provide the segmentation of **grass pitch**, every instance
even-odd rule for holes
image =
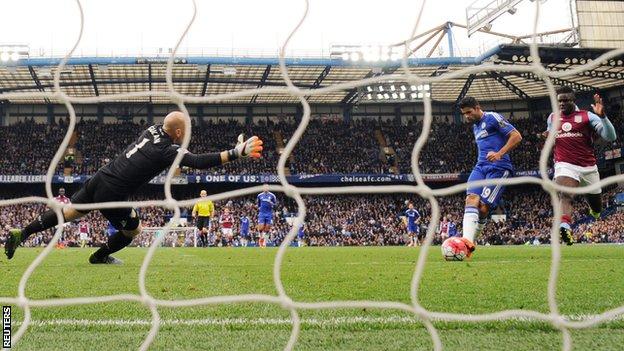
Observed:
[[[481,313],[512,309],[528,309],[548,313],[547,286],[550,264],[550,247],[479,247],[471,262],[443,262],[438,246],[431,249],[419,294],[422,304],[429,310],[460,313]],[[288,294],[296,301],[315,302],[331,300],[368,300],[410,302],[410,285],[419,249],[400,247],[350,247],[346,248],[289,248],[282,269],[282,279]],[[271,274],[276,249],[240,248],[159,248],[148,270],[147,288],[154,297],[161,299],[184,299],[223,295],[259,293],[277,295]],[[289,313],[276,305],[259,303],[159,309],[163,323],[151,350],[269,350],[282,349],[290,336]],[[139,348],[150,327],[148,307],[132,302],[113,303],[33,309],[33,324],[13,350],[130,350]],[[300,310],[303,323],[296,350],[431,350],[432,344],[426,329],[409,314],[394,310],[342,309],[338,310]],[[128,248],[116,255],[125,261],[124,266],[92,266],[86,262],[91,249],[55,250],[34,273],[27,285],[27,296],[32,299],[42,299],[120,294],[138,294],[138,273],[146,249]],[[624,246],[575,246],[562,248],[563,256],[557,296],[561,313],[576,318],[597,314],[624,304]],[[482,323],[435,323],[446,350],[546,350],[561,349],[562,334],[546,323],[511,320]],[[624,350],[624,321],[620,319],[592,329],[572,331],[574,350]],[[12,261],[1,260],[0,296],[16,297],[19,279],[29,264],[41,250],[20,248]],[[22,310],[13,307],[14,333],[23,317]]]

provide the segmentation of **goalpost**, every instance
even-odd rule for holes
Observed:
[[[300,310],[349,308],[392,309],[410,313],[427,328],[435,350],[443,350],[442,340],[432,321],[478,322],[513,319],[532,320],[547,322],[562,333],[564,351],[572,348],[571,329],[590,328],[624,314],[624,305],[579,321],[568,320],[560,313],[556,295],[561,257],[560,245],[551,245],[551,264],[548,285],[548,313],[529,310],[508,310],[483,314],[457,314],[427,310],[420,302],[419,289],[426,263],[426,259],[440,216],[437,197],[463,192],[468,184],[462,184],[433,190],[425,184],[418,167],[420,154],[427,140],[433,122],[431,98],[425,95],[423,102],[425,114],[422,131],[414,147],[411,159],[416,185],[328,187],[310,188],[299,188],[288,183],[285,173],[286,162],[305,131],[310,119],[310,105],[305,97],[368,85],[394,79],[407,81],[411,84],[435,84],[441,81],[481,72],[500,71],[531,73],[545,81],[553,111],[557,110],[554,86],[551,80],[573,75],[599,66],[602,62],[624,54],[624,48],[613,50],[577,68],[565,71],[548,71],[541,64],[535,39],[530,46],[531,63],[525,66],[496,66],[489,64],[469,67],[436,76],[417,76],[409,70],[405,56],[396,73],[368,78],[355,82],[344,83],[318,89],[300,89],[291,82],[285,62],[285,53],[290,40],[308,16],[309,1],[305,0],[305,11],[301,14],[298,22],[279,51],[279,70],[287,87],[265,87],[212,96],[186,96],[176,91],[172,79],[173,64],[179,47],[194,21],[197,11],[193,0],[193,15],[168,59],[166,72],[167,92],[149,91],[93,97],[72,97],[63,92],[60,86],[61,71],[81,40],[84,21],[80,0],[76,0],[81,22],[80,32],[74,46],[60,62],[54,74],[54,88],[52,92],[17,92],[2,94],[3,98],[32,97],[55,99],[62,102],[69,112],[70,121],[65,137],[50,164],[45,184],[47,197],[27,197],[0,201],[0,206],[29,202],[43,203],[56,211],[59,223],[63,223],[62,206],[54,201],[51,183],[56,167],[67,147],[77,121],[73,104],[96,103],[133,97],[160,96],[170,98],[186,116],[188,123],[182,147],[187,149],[191,135],[191,124],[185,103],[206,103],[234,97],[250,97],[257,94],[291,94],[299,99],[303,112],[299,125],[280,156],[277,170],[280,186],[270,186],[270,190],[282,192],[296,201],[298,214],[291,229],[277,251],[273,268],[273,278],[277,295],[255,294],[220,296],[181,300],[160,300],[152,296],[146,286],[147,271],[156,250],[171,233],[187,230],[171,227],[180,219],[180,207],[191,206],[200,199],[177,201],[172,197],[171,186],[175,170],[184,155],[179,153],[168,173],[164,187],[166,198],[162,200],[70,205],[77,209],[99,209],[103,208],[159,206],[175,210],[171,223],[161,229],[150,228],[145,234],[163,230],[162,234],[151,240],[138,276],[139,294],[130,294],[71,298],[33,299],[26,296],[26,286],[33,273],[54,247],[62,233],[61,224],[48,245],[29,266],[21,277],[16,297],[0,297],[0,303],[16,305],[24,310],[24,320],[13,337],[14,344],[18,343],[31,324],[31,308],[36,307],[62,306],[120,301],[141,302],[151,311],[151,327],[140,348],[147,351],[162,325],[158,307],[173,307],[258,302],[276,304],[290,313],[292,328],[290,337],[284,348],[289,351],[296,345],[301,327]],[[302,195],[396,193],[411,193],[429,200],[432,212],[431,221],[415,267],[411,287],[411,303],[391,301],[328,301],[311,303],[292,300],[283,286],[281,267],[287,248],[297,235],[297,229],[303,222],[307,210]],[[624,175],[609,177],[591,186],[573,189],[560,187],[548,178],[547,162],[555,140],[555,134],[551,132],[542,151],[540,162],[541,178],[525,177],[477,181],[470,185],[513,185],[525,183],[541,185],[551,196],[554,213],[550,242],[559,243],[559,227],[562,210],[556,199],[556,191],[578,194],[623,180]],[[261,185],[209,196],[214,201],[257,193],[262,190]],[[412,31],[405,34],[409,38],[415,38],[426,1],[423,1]],[[540,1],[535,1],[535,21],[532,28],[535,34],[540,11]],[[555,118],[555,130],[559,127],[559,119]]]

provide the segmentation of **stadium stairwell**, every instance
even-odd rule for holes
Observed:
[[[278,130],[274,130],[273,132],[273,136],[275,140],[278,152],[281,154],[281,151],[284,150],[285,146],[284,139],[282,133]],[[288,163],[292,164],[294,162],[294,158],[293,154],[291,154],[288,159],[287,167],[285,169],[285,174],[287,175],[291,175],[290,170],[289,166],[288,168]]]
[[[377,141],[380,146],[380,158],[382,158],[382,162],[387,163],[390,165],[389,169],[391,173],[395,174],[399,173],[397,156],[393,147],[389,147],[386,139],[381,129],[375,129],[374,134]]]
[[[76,144],[79,138],[79,135],[77,131],[74,131],[71,136],[68,146],[65,152],[64,159],[65,162],[63,170],[63,175],[68,176],[73,173],[73,166],[75,162],[82,162],[82,155],[76,148]]]

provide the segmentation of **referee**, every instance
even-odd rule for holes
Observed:
[[[192,217],[196,219],[196,223],[197,227],[200,232],[200,237],[202,242],[202,246],[207,247],[208,245],[208,234],[210,227],[210,220],[214,212],[214,204],[212,200],[201,200],[194,205],[192,212]],[[206,190],[201,190],[200,197],[203,198],[207,197],[207,193]]]
[[[148,128],[130,145],[111,162],[99,169],[72,197],[71,202],[75,204],[87,204],[118,201],[127,201],[138,188],[171,166],[179,152],[184,155],[179,165],[199,169],[205,169],[224,164],[237,159],[247,157],[260,158],[262,150],[262,142],[258,137],[254,136],[243,142],[243,136],[239,135],[239,141],[233,149],[215,153],[193,154],[179,147],[184,137],[187,120],[181,111],[173,111],[166,116],[162,125],[153,125]],[[142,231],[140,220],[135,208],[120,208],[100,209],[101,214],[119,231],[109,237],[107,242],[89,257],[89,262],[93,264],[118,264],[122,262],[110,255],[129,245],[135,236]],[[53,227],[58,224],[56,213],[51,209],[39,215],[33,222],[22,229],[11,229],[5,245],[5,253],[9,260],[14,256],[16,248],[31,235]],[[81,210],[65,207],[62,211],[65,222],[70,222],[87,214],[91,210]]]

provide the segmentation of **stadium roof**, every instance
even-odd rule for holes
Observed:
[[[113,94],[144,91],[166,91],[165,74],[167,57],[155,58],[116,58],[95,57],[91,58],[71,58],[61,74],[61,87],[69,96],[92,97]],[[201,96],[227,93],[265,86],[286,86],[279,71],[277,58],[183,57],[177,59],[173,69],[173,83],[178,92],[187,95]],[[483,101],[538,98],[546,95],[545,84],[532,74],[499,71],[466,75],[432,84],[431,93],[433,101],[454,102],[460,97],[469,94]],[[400,66],[396,63],[361,63],[336,59],[299,59],[287,58],[286,62],[292,82],[301,88],[317,88],[395,72]],[[531,60],[527,45],[500,45],[477,57],[409,58],[409,65],[412,73],[421,76],[439,76],[486,62],[501,66],[510,65],[529,65]],[[10,92],[29,92],[52,91],[54,70],[61,59],[41,58],[25,58],[11,65],[0,66],[0,96]],[[591,91],[611,88],[624,85],[624,55],[603,63],[595,69],[554,82],[559,85],[570,85],[579,90]],[[541,62],[547,69],[555,71],[569,70],[595,59],[609,50],[598,49],[555,47],[540,47]],[[310,102],[320,104],[367,103],[362,87],[308,97]],[[225,100],[218,102],[224,104],[245,104],[264,103],[293,104],[299,102],[294,96],[286,94],[261,94]],[[167,97],[136,97],[117,101],[165,103],[171,102]],[[9,99],[13,103],[48,103],[44,98]],[[397,100],[387,100],[391,104]]]

